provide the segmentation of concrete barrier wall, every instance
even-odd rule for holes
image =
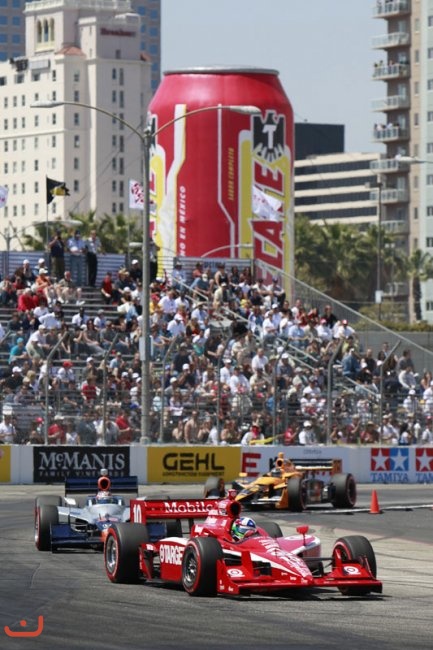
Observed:
[[[433,483],[433,447],[325,447],[233,446],[221,447],[199,446],[151,446],[133,445],[129,448],[129,462],[130,474],[137,475],[141,484],[152,483],[204,483],[208,476],[221,476],[227,481],[231,481],[241,470],[252,477],[269,471],[278,453],[282,452],[291,459],[318,461],[341,459],[344,472],[353,474],[359,483]],[[18,446],[0,445],[0,483],[29,484],[34,483],[34,448],[30,446]],[[60,466],[66,454],[74,454],[80,447],[48,447],[49,451],[54,454]],[[82,476],[92,472],[92,468],[82,464],[79,469]],[[46,479],[47,483],[60,481]]]

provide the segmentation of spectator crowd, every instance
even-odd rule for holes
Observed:
[[[57,262],[48,269],[43,257],[33,269],[26,258],[12,276],[0,282],[0,302],[8,316],[0,325],[2,412],[0,442],[24,444],[128,444],[145,439],[148,443],[245,444],[276,442],[289,445],[340,444],[432,444],[433,378],[429,371],[416,372],[409,348],[399,356],[392,355],[386,343],[377,350],[363,349],[355,327],[326,304],[321,308],[304,305],[299,297],[291,305],[277,275],[268,280],[253,277],[250,269],[220,263],[215,270],[199,261],[189,275],[178,260],[170,273],[155,278],[156,269],[152,272],[150,289],[151,393],[150,431],[141,432],[141,365],[139,347],[143,324],[141,315],[142,271],[139,261],[105,275],[99,287],[93,288],[99,248],[97,242],[91,254],[88,279],[83,281],[78,262],[68,271]],[[76,249],[87,256],[89,246]],[[328,424],[330,395],[332,422]]]

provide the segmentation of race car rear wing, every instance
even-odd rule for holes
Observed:
[[[144,498],[132,500],[130,504],[131,512],[131,522],[141,523],[145,523],[150,520],[181,519],[187,519],[191,520],[200,519],[205,519],[211,513],[230,515],[232,508],[239,508],[239,504],[235,502],[236,505],[225,500],[217,499],[190,499],[172,500],[168,499],[150,500]]]
[[[293,464],[296,469],[304,470],[317,471],[330,471],[333,473],[338,473],[342,472],[342,459],[320,459],[316,460],[306,459],[291,459]]]
[[[98,475],[94,477],[75,478],[65,478],[65,495],[78,494],[90,494],[98,491],[98,482],[100,478]],[[138,476],[128,476],[126,477],[110,477],[111,486],[110,484],[111,492],[116,493],[120,492],[125,493],[138,494]]]

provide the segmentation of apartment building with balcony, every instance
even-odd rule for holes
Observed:
[[[66,220],[70,212],[85,213],[94,210],[98,216],[126,213],[128,209],[128,185],[130,179],[141,180],[143,172],[143,155],[141,138],[113,116],[117,116],[137,130],[145,124],[148,104],[151,97],[150,62],[141,55],[141,16],[132,12],[130,0],[39,0],[25,5],[26,39],[25,55],[0,64],[0,185],[7,186],[9,193],[7,202],[0,215],[2,225],[20,229],[29,226],[34,222]],[[70,196],[58,196],[47,205],[46,177],[66,183]],[[49,108],[35,107],[39,102],[78,102],[97,107],[101,112],[78,106],[60,105]]]
[[[433,0],[377,0],[373,8],[373,18],[383,21],[384,33],[373,39],[372,47],[377,50],[377,60],[374,64],[372,75],[377,84],[378,92],[372,103],[372,108],[377,114],[372,136],[373,142],[384,144],[380,159],[372,162],[371,169],[377,176],[382,185],[383,215],[382,222],[384,227],[395,236],[395,247],[401,247],[409,255],[417,249],[433,255]],[[433,280],[429,280],[422,285],[422,311],[424,319],[433,322]]]

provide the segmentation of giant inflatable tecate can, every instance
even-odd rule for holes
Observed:
[[[251,257],[251,247],[257,264],[263,262],[293,274],[293,166],[294,156],[292,108],[279,80],[277,71],[269,69],[204,67],[167,72],[149,106],[149,120],[156,135],[151,151],[150,197],[152,202],[152,226],[154,236],[163,256],[172,255],[191,257]],[[224,106],[255,106],[261,111],[256,115],[240,114]]]

